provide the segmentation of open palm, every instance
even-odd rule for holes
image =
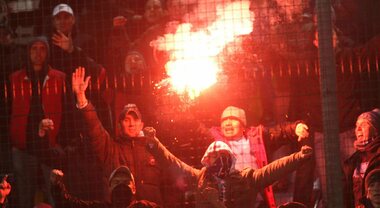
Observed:
[[[78,95],[84,94],[87,88],[89,83],[90,77],[86,77],[85,79],[85,68],[83,67],[78,67],[72,75],[72,87],[75,94]]]

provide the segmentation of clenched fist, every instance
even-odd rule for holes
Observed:
[[[53,169],[51,172],[50,176],[50,180],[52,184],[57,184],[58,182],[63,180],[64,173],[60,170],[56,169]]]
[[[297,124],[295,131],[295,133],[298,137],[298,142],[302,141],[304,139],[309,137],[309,133],[308,129],[309,129],[307,125],[303,123],[298,123],[300,124]]]
[[[145,127],[143,130],[144,135],[146,138],[147,146],[152,149],[155,145],[157,145],[158,138],[157,140],[156,135],[156,130],[152,127]]]
[[[48,119],[44,119],[40,121],[39,125],[39,129],[38,133],[40,137],[44,137],[48,132],[54,129],[54,122],[52,120],[47,118]]]
[[[306,145],[305,145],[303,146],[302,146],[300,151],[299,152],[299,153],[302,159],[303,158],[307,158],[311,157],[313,153],[313,149],[310,147]]]

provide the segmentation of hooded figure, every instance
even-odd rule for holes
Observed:
[[[52,191],[57,208],[70,207],[82,207],[85,205],[89,208],[131,208],[135,207],[144,208],[155,208],[159,207],[155,203],[144,200],[137,201],[135,198],[136,190],[135,181],[133,175],[127,166],[120,166],[114,170],[111,174],[109,178],[109,185],[111,192],[111,202],[88,201],[82,200],[70,195],[67,191],[64,183],[63,182],[63,173],[59,170],[53,170],[51,173],[51,181],[54,186],[52,187]]]
[[[24,183],[17,183],[18,203],[19,207],[33,207],[33,198],[38,187],[36,178],[40,177],[39,169],[41,160],[37,160],[35,155],[39,155],[41,150],[58,147],[57,136],[61,126],[63,107],[63,94],[65,79],[65,74],[49,66],[48,62],[49,46],[45,37],[37,37],[30,42],[27,49],[26,65],[19,70],[12,73],[9,78],[10,82],[11,100],[10,133],[12,145],[13,166],[17,181],[24,181]],[[50,118],[54,123],[54,129],[43,139],[39,137],[38,132],[40,121],[45,118]],[[48,179],[44,178],[44,186],[48,186]],[[46,193],[51,204],[52,201],[50,195]],[[42,170],[48,172],[48,168],[43,167]],[[48,190],[48,187],[43,187],[44,190]],[[24,188],[26,184],[29,188]],[[33,154],[24,154],[26,152]],[[45,156],[40,158],[49,158]]]
[[[148,147],[154,156],[161,162],[166,165],[170,166],[187,174],[192,178],[197,181],[198,186],[196,193],[196,207],[254,207],[257,191],[269,185],[280,178],[296,169],[301,163],[311,157],[311,148],[304,146],[301,151],[275,161],[264,167],[256,170],[249,168],[239,171],[234,168],[235,161],[235,157],[228,145],[221,141],[216,141],[210,144],[205,153],[201,161],[203,167],[200,169],[193,168],[180,160],[170,153],[159,141],[155,136],[155,130],[150,127],[145,127],[144,134],[148,139]]]
[[[345,198],[346,207],[354,207],[360,205],[360,199],[362,198],[364,178],[364,174],[367,170],[369,162],[376,154],[380,153],[380,142],[379,138],[380,122],[380,109],[375,109],[371,111],[365,112],[358,116],[355,130],[356,140],[354,143],[354,145],[357,150],[353,155],[344,162],[345,184],[346,187],[343,189],[347,192],[344,194]]]

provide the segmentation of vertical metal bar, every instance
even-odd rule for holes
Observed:
[[[338,115],[337,101],[336,68],[332,34],[331,4],[330,0],[317,0],[317,16],[319,47],[320,78],[321,80],[320,85],[321,89],[322,101],[323,125],[324,141],[325,163],[327,191],[327,206],[330,208],[336,208],[343,207],[343,198],[340,162],[340,154]]]

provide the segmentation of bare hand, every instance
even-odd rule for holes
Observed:
[[[158,140],[156,137],[156,130],[152,127],[145,127],[143,130],[144,135],[147,139],[146,141],[148,146],[151,148],[152,148],[157,144],[157,140]]]
[[[152,127],[146,127],[143,129],[144,135],[145,136],[149,138],[155,138],[156,136],[156,130]]]
[[[60,170],[56,169],[53,169],[51,172],[50,176],[50,180],[52,184],[57,184],[58,182],[63,180],[64,173]]]
[[[57,31],[57,33],[53,34],[52,38],[53,42],[53,44],[59,47],[63,50],[69,53],[73,52],[74,49],[72,37],[70,32],[67,37],[63,32]]]
[[[48,119],[43,119],[39,124],[39,129],[38,133],[40,137],[44,137],[48,132],[54,129],[54,122],[50,119],[46,118]]]
[[[307,158],[311,157],[313,153],[313,149],[310,147],[306,145],[305,145],[303,146],[302,146],[300,151],[302,159],[303,158]]]
[[[11,186],[7,181],[7,176],[5,176],[2,180],[0,184],[0,201],[4,201],[6,197],[10,194],[11,190]]]
[[[77,97],[77,104],[81,106],[82,104],[87,102],[87,100],[85,96],[85,92],[89,84],[90,78],[91,77],[86,77],[86,79],[84,78],[85,76],[85,69],[82,67],[78,67],[72,75],[72,87],[74,92]]]
[[[302,141],[304,139],[309,137],[308,125],[307,127],[307,125],[303,123],[298,123],[300,124],[297,124],[296,128],[295,133],[298,137],[298,142]]]

